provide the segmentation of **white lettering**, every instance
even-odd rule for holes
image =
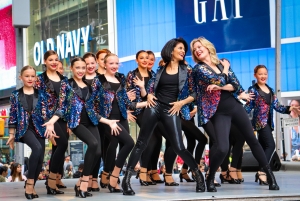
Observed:
[[[90,26],[89,24],[86,28],[84,27],[81,28],[82,35],[84,44],[84,52],[88,52],[88,46],[89,36],[90,30]]]
[[[41,56],[40,54],[41,58],[41,63],[44,64],[44,61],[43,56],[45,52],[44,47],[45,49],[45,42],[43,41],[40,42],[40,46]]]
[[[57,53],[60,59],[64,59],[65,57],[65,53],[64,55],[65,49],[65,38],[64,40],[65,34],[61,34],[61,37],[59,34],[57,37]]]
[[[198,0],[194,0],[194,18],[197,24],[201,24],[206,22],[206,2],[208,1],[205,1],[199,2],[200,5],[201,3],[201,15],[202,15],[201,19],[202,19],[200,23],[199,18],[199,14]]]
[[[37,66],[39,66],[41,61],[41,52],[40,43],[38,42],[36,42],[33,49],[34,64]]]
[[[55,50],[55,44],[54,46],[55,43],[53,38],[48,38],[46,43],[47,45],[47,51],[50,50]]]
[[[77,29],[77,34],[75,29],[74,31],[73,29],[72,34],[74,49],[74,53],[75,55],[79,55],[80,53],[80,42],[81,34],[80,29]]]
[[[226,13],[225,3],[224,0],[215,0],[214,13],[214,19],[211,21],[218,21],[216,18],[216,9],[217,3],[218,1],[220,2],[222,17],[221,21],[222,20],[228,20]]]
[[[74,50],[72,36],[71,32],[68,32],[66,35],[66,43],[65,54],[65,58],[67,58],[69,53],[70,53],[70,54],[73,58],[74,54]]]
[[[233,18],[241,18],[244,17],[240,15],[240,0],[235,0],[235,12],[236,16]]]

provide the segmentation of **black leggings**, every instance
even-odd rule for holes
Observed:
[[[222,171],[227,171],[228,169],[229,159],[231,151],[232,152],[232,156],[231,167],[233,167],[237,169],[241,169],[243,153],[243,148],[245,141],[244,137],[234,124],[231,124],[230,132],[229,136],[229,140],[230,146],[229,144],[229,149],[228,153],[224,159],[222,165],[221,163],[221,167]],[[232,146],[232,150],[231,149]]]
[[[104,166],[104,170],[105,172],[109,172],[111,171],[111,167],[115,164],[118,168],[122,168],[125,162],[127,157],[132,149],[134,145],[134,142],[132,138],[129,133],[129,127],[128,122],[126,119],[122,119],[116,124],[123,130],[121,131],[120,131],[119,135],[112,135],[111,133],[111,129],[108,125],[104,124],[105,130],[105,134],[109,141],[108,149],[107,149],[105,161]],[[119,142],[120,143],[120,147],[117,158],[116,160],[116,150],[118,146]],[[112,117],[111,117],[111,119],[116,119]]]
[[[207,139],[205,135],[200,131],[198,127],[197,128],[194,122],[194,118],[190,119],[192,120],[185,120],[181,119],[182,130],[184,131],[187,141],[187,150],[192,154],[194,153],[194,149],[196,144],[195,141],[196,139],[198,142],[195,152],[195,159],[198,165],[199,163],[200,165],[200,160],[203,153],[204,148],[207,143]],[[188,169],[188,166],[185,162],[182,167],[184,169]]]
[[[44,157],[45,147],[45,139],[38,136],[37,135],[35,132],[30,129],[28,129],[22,138],[24,143],[28,145],[31,149],[32,151],[29,160],[29,166],[27,179],[34,179],[34,182],[36,182],[41,171]]]
[[[73,133],[82,141],[87,144],[88,147],[84,158],[84,168],[82,174],[82,176],[88,176],[92,174],[92,171],[96,165],[96,164],[101,156],[101,143],[99,134],[97,126],[96,126],[91,123],[87,125],[79,124],[76,128],[72,129]]]
[[[160,120],[164,127],[168,132],[168,138],[174,150],[193,170],[197,168],[197,163],[193,157],[185,148],[182,140],[181,127],[180,117],[176,115],[172,116],[167,112],[172,106],[162,104],[156,101],[156,106],[151,108],[145,108],[144,115],[148,118],[143,118],[141,127],[138,139],[134,148],[130,156],[128,164],[127,169],[134,169],[135,165],[148,144],[154,129]]]
[[[106,137],[105,138],[104,129],[104,125],[100,123],[98,125],[98,133],[100,138],[101,153],[100,157],[94,159],[97,160],[97,161],[93,170],[92,171],[92,177],[94,178],[98,178],[99,168],[100,170],[101,158],[102,158],[103,163],[105,160],[106,152],[108,145],[108,141]]]
[[[236,125],[238,130],[242,131],[241,133],[244,137],[247,143],[250,147],[254,156],[257,160],[261,166],[267,166],[268,162],[262,148],[255,136],[248,116],[242,105],[235,100],[233,96],[230,96],[227,101],[222,103],[222,98],[219,103],[218,108],[211,120],[213,127],[209,132],[210,137],[214,140],[210,153],[210,173],[214,174],[222,163],[229,150],[229,137],[231,122]]]
[[[56,133],[57,136],[59,136],[59,138],[55,138],[56,144],[56,148],[52,149],[52,153],[50,161],[50,169],[49,167],[50,172],[54,173],[58,173],[61,174],[61,171],[64,163],[65,153],[67,149],[68,145],[69,133],[68,135],[67,128],[67,122],[66,122],[61,119],[59,119],[54,125],[54,129]]]
[[[269,124],[268,123],[265,127],[257,131],[258,133],[258,140],[262,147],[265,153],[266,157],[269,163],[275,149],[275,144],[274,139],[273,137],[271,128]]]
[[[148,172],[150,170],[152,170],[152,168],[157,169],[157,164],[161,146],[162,142],[162,136],[160,131],[159,133],[160,128],[159,130],[158,125],[154,130],[154,132],[150,140],[152,142],[148,144],[146,148],[141,157],[141,167],[146,168],[147,168]],[[144,111],[142,111],[137,117],[136,122],[141,129],[142,118],[143,120],[143,115]]]

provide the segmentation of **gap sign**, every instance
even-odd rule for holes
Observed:
[[[176,26],[176,37],[183,37],[188,42],[192,41],[195,38],[202,36],[211,41],[215,46],[218,53],[252,49],[267,48],[271,47],[270,20],[269,0],[175,0]]]

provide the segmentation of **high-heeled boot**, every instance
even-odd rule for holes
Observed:
[[[269,165],[267,165],[263,167],[264,170],[267,175],[267,179],[269,184],[269,190],[279,190],[279,186],[278,186],[274,175]]]
[[[202,174],[198,168],[196,168],[196,169],[192,171],[194,176],[194,178],[196,182],[196,192],[205,192],[205,187],[204,178]]]
[[[122,182],[123,195],[135,195],[135,192],[132,190],[130,182],[131,177],[134,171],[132,167],[131,169],[130,166],[125,172]]]
[[[214,184],[215,174],[216,173],[212,173],[210,172],[207,177],[206,180],[207,192],[217,192],[217,190]]]

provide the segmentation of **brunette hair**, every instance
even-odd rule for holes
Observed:
[[[33,69],[36,73],[36,69],[33,67],[29,65],[27,65],[23,67],[20,72],[20,74],[21,76],[24,72],[25,71],[29,69]]]
[[[154,56],[155,59],[155,53],[154,55],[153,51],[149,50],[145,51],[148,53],[149,56],[150,54]]]
[[[183,44],[185,49],[185,53],[184,57],[182,61],[179,61],[179,64],[184,64],[186,52],[188,51],[188,46],[186,42],[183,38],[173,38],[166,43],[161,52],[161,56],[165,63],[168,64],[172,59],[172,53],[174,49],[177,45],[177,44],[181,43]]]
[[[93,57],[95,60],[96,62],[96,57],[93,53],[89,52],[88,52],[84,54],[82,58],[85,60],[85,59],[89,57]]]
[[[139,54],[143,53],[147,53],[148,55],[148,52],[144,50],[141,50],[137,52],[136,55],[136,59],[138,59]]]
[[[61,60],[57,61],[62,64],[63,67],[63,62]]]
[[[3,173],[3,172],[7,172],[8,171],[8,167],[6,166],[0,166],[0,175],[4,174]]]
[[[257,73],[259,69],[264,68],[268,71],[267,67],[264,65],[257,65],[254,69],[254,74],[256,74]]]
[[[14,182],[17,177],[19,178],[19,181],[23,181],[22,177],[22,173],[20,172],[19,174],[17,171],[18,166],[21,166],[21,164],[17,163],[13,163],[10,168],[11,169],[11,173],[12,181]]]
[[[191,41],[190,46],[192,54],[192,57],[195,62],[198,63],[201,61],[199,60],[198,60],[194,53],[196,51],[193,49],[193,45],[197,42],[200,42],[202,45],[203,46],[208,49],[209,54],[211,59],[211,62],[215,64],[216,65],[220,63],[220,62],[216,53],[216,50],[214,46],[210,41],[203,37],[199,37]]]
[[[113,56],[119,57],[117,55],[112,53],[108,53],[104,58],[104,63],[108,62],[107,61],[107,58]]]
[[[100,54],[104,53],[108,54],[112,52],[111,51],[107,49],[103,49],[99,50],[96,54],[96,59],[98,59]]]
[[[85,60],[83,58],[79,57],[75,57],[71,62],[71,67],[73,67],[74,63],[78,61],[83,61],[85,64]]]
[[[58,57],[58,54],[53,50],[48,50],[44,55],[44,60],[47,60],[48,57],[52,55],[57,55]]]
[[[164,60],[162,59],[160,59],[159,64],[159,66],[164,66],[165,64]]]

